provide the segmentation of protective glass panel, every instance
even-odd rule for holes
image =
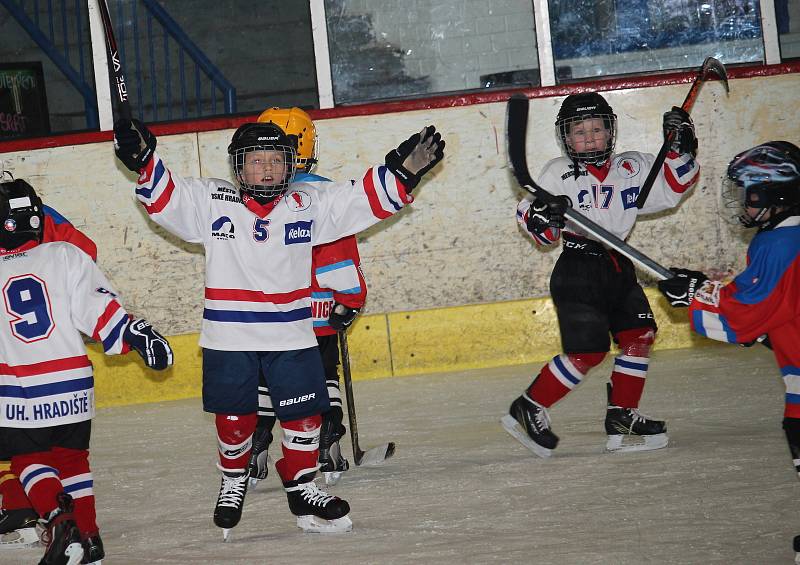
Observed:
[[[781,56],[782,59],[796,58],[800,58],[800,0],[774,0],[775,12],[777,28],[779,36]]]
[[[652,71],[698,67],[710,55],[726,64],[763,61],[764,53],[758,0],[628,0],[621,2],[614,0],[548,0],[557,79],[564,80]]]
[[[458,1],[423,0],[392,2],[381,0],[325,0],[334,96],[337,105],[383,99],[419,96],[436,93],[518,85],[539,85],[539,77],[532,2],[528,0]]]

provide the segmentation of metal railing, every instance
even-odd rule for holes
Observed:
[[[163,7],[154,0],[109,0],[109,8],[114,25],[121,61],[125,68],[134,116],[144,121],[153,122],[236,113],[236,90]],[[97,101],[92,76],[92,48],[105,52],[105,45],[91,46],[88,4],[87,0],[0,0],[8,11],[83,98],[88,129],[99,128]]]

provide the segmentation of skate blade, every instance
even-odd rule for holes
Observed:
[[[83,559],[84,553],[83,546],[79,543],[70,543],[64,552],[64,554],[67,558],[65,565],[76,565],[80,564]]]
[[[22,528],[0,535],[0,550],[13,549],[23,549],[35,547],[41,544],[35,527],[29,528]]]
[[[232,528],[222,528],[223,543],[224,542],[229,542],[231,538],[231,534]]]
[[[306,515],[304,516],[297,516],[297,526],[307,533],[345,533],[352,531],[352,522],[348,516],[343,517],[329,521],[313,515]]]
[[[337,484],[341,478],[343,474],[340,470],[335,472],[323,472],[325,482],[327,486],[332,486]]]
[[[358,466],[375,466],[384,463],[386,459],[390,458],[394,455],[395,449],[395,444],[391,442],[370,449],[364,453],[361,459],[358,463]]]
[[[546,459],[552,455],[552,450],[541,446],[532,440],[522,428],[514,417],[509,414],[501,418],[501,423],[504,429],[513,437],[537,456]]]
[[[629,435],[616,434],[618,435],[609,435],[606,446],[606,451],[611,452],[619,453],[643,451],[647,451],[665,448],[668,444],[668,436],[664,433],[647,436]],[[628,438],[629,443],[624,444],[624,438]]]

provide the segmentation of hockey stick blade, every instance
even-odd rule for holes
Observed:
[[[507,149],[513,173],[521,187],[545,202],[555,197],[534,182],[528,168],[526,156],[526,140],[529,106],[529,101],[526,96],[517,94],[511,97],[508,102],[507,109]],[[573,208],[567,208],[564,216],[581,228],[588,234],[624,255],[661,280],[672,278],[675,274],[670,271],[583,215]]]
[[[380,464],[394,455],[396,443],[392,442],[364,451],[359,447],[356,412],[355,407],[349,356],[349,349],[345,330],[338,333],[343,376],[350,428],[350,433],[353,452],[353,459],[356,466],[372,466]]]
[[[376,466],[381,464],[394,455],[395,451],[395,442],[389,442],[389,443],[374,447],[365,452],[359,462],[356,462],[357,466]]]

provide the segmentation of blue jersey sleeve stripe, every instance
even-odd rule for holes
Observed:
[[[129,318],[127,316],[123,316],[122,318],[102,342],[103,343],[104,351],[109,351],[116,344],[123,329],[127,324],[129,322]]]
[[[354,262],[349,259],[347,260],[320,267],[316,269],[316,273],[320,274],[344,268],[351,266],[354,266]]]
[[[399,211],[401,208],[394,199],[392,199],[388,192],[387,188],[386,179],[386,174],[388,170],[385,166],[379,166],[378,169],[379,176],[381,183],[381,187],[384,193],[391,204],[394,207],[395,211]]]
[[[43,211],[45,215],[50,216],[53,220],[55,224],[72,224],[63,216],[59,212],[47,205],[43,205]]]

